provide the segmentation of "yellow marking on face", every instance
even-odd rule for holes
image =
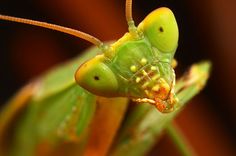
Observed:
[[[136,78],[136,83],[139,83],[141,80],[141,78],[139,77]]]
[[[137,67],[134,65],[133,64],[130,68],[130,69],[132,72],[136,72],[137,71]]]
[[[149,91],[148,90],[144,90],[145,94],[148,95],[149,95]]]
[[[159,81],[159,82],[162,88],[165,88],[167,90],[171,89],[170,88],[169,84],[166,82],[164,78],[160,78]]]
[[[157,91],[155,92],[159,91],[160,87],[159,85],[154,85],[156,86],[152,87],[152,91]]]
[[[151,82],[145,82],[142,86],[142,88],[146,88],[150,83]]]
[[[149,75],[148,74],[145,70],[142,70],[142,74],[145,76]]]
[[[145,65],[147,63],[147,59],[143,58],[142,58],[140,62],[142,64],[140,65]]]
[[[153,71],[157,70],[157,67],[153,66],[151,66],[151,70]]]
[[[160,76],[161,75],[157,74],[153,76],[152,79],[153,81],[159,78]]]

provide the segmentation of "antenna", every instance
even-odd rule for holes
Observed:
[[[130,22],[134,22],[132,16],[132,0],[126,0],[126,11],[125,9],[126,13],[126,19],[128,24],[128,26]]]
[[[49,29],[54,30],[68,34],[72,35],[90,42],[95,45],[103,51],[105,51],[104,48],[103,42],[102,42],[98,39],[93,36],[83,32],[73,29],[58,25],[44,22],[22,18],[15,17],[11,16],[3,15],[0,14],[0,18],[1,20],[10,21],[14,22],[27,24],[32,25]]]
[[[128,28],[130,33],[136,35],[134,36],[139,37],[138,32],[133,19],[132,14],[132,0],[126,0],[126,7],[125,11],[127,24],[128,24]]]

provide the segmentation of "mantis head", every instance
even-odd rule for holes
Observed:
[[[0,15],[1,20],[11,21],[21,23],[37,26],[55,30],[81,38],[90,42],[97,46],[104,53],[95,57],[81,65],[75,74],[75,80],[80,86],[94,94],[107,97],[128,97],[140,102],[147,102],[156,105],[161,112],[168,112],[173,110],[177,100],[174,93],[175,75],[174,71],[171,65],[178,43],[178,27],[174,16],[171,10],[167,8],[160,8],[153,11],[136,27],[132,18],[132,0],[126,0],[126,18],[129,28],[129,33],[127,33],[115,43],[114,43],[107,48],[100,40],[86,33],[73,29],[57,25],[44,22],[9,16],[4,15]]]
[[[175,79],[175,74],[173,68],[171,67],[171,63],[178,44],[178,27],[174,16],[171,10],[167,8],[159,8],[150,13],[139,25],[136,29],[133,25],[129,26],[130,32],[126,34],[119,40],[110,46],[110,49],[103,54],[99,55],[80,66],[75,75],[75,79],[79,85],[94,94],[107,97],[119,97],[119,96],[131,98],[139,102],[147,102],[156,105],[161,112],[168,112],[174,110],[174,105],[177,101],[174,91]]]

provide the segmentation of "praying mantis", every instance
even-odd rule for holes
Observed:
[[[98,39],[86,33],[80,31],[57,25],[37,21],[3,15],[0,15],[0,19],[10,21],[38,26],[66,33],[72,35],[90,42],[96,46],[85,51],[83,55],[68,62],[52,69],[44,75],[36,79],[19,91],[8,103],[0,115],[0,154],[8,156],[67,155],[144,155],[152,145],[161,132],[181,109],[184,104],[203,88],[207,80],[210,66],[208,62],[203,62],[192,66],[189,72],[184,76],[175,85],[175,74],[174,70],[176,62],[174,57],[178,44],[178,27],[174,15],[170,9],[163,7],[152,11],[137,27],[132,17],[132,0],[126,0],[126,18],[129,32],[115,42],[109,43],[104,43]],[[125,115],[128,105],[131,100],[137,103],[133,111]],[[120,134],[116,134],[119,128],[121,129]],[[186,154],[185,148],[182,152]]]

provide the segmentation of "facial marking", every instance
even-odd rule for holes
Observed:
[[[156,73],[152,78],[153,81],[157,80],[160,76],[160,75]]]
[[[145,76],[149,75],[148,74],[145,70],[142,70],[142,74]]]
[[[160,69],[154,62],[154,64],[150,63],[144,58],[143,58],[139,61],[140,65],[131,65],[130,68],[130,72],[131,70],[134,74],[132,78],[133,82],[139,85],[140,89],[141,87],[146,98],[137,99],[133,99],[134,101],[147,102],[152,104],[156,106],[159,111],[163,112],[167,112],[172,110],[172,106],[177,102],[171,99],[175,99],[171,97],[175,95],[173,94],[171,90],[172,90],[171,84],[169,84],[167,80],[163,77],[162,77]]]
[[[139,83],[141,80],[140,76],[139,78],[138,76],[135,81],[137,82],[135,83]]]
[[[147,59],[146,58],[142,58],[140,62],[142,66],[143,64],[143,66],[147,63]]]
[[[137,71],[137,67],[135,65],[131,65],[133,66],[130,66],[130,70],[134,73]]]
[[[156,85],[152,87],[152,91],[156,91],[155,92],[159,91],[160,87],[159,85]]]
[[[146,82],[142,85],[142,88],[144,89],[151,83],[148,81]]]
[[[147,94],[148,96],[149,92],[148,90],[144,90],[145,94]]]
[[[153,66],[151,66],[151,70],[153,71],[157,70],[157,67]]]

